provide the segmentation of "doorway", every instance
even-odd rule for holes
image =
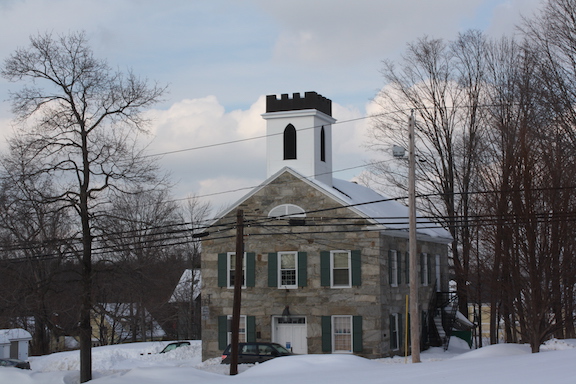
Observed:
[[[272,341],[282,345],[296,354],[308,354],[307,339],[307,326],[305,317],[297,316],[291,316],[288,318],[279,317],[273,317],[273,324]]]

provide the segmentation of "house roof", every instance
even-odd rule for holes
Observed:
[[[201,274],[200,270],[185,269],[178,283],[175,288],[171,297],[169,301],[170,303],[181,302],[189,302],[192,294],[192,300],[196,300],[200,293],[201,281]]]
[[[99,303],[98,306],[102,308],[106,320],[114,329],[115,334],[124,340],[131,335],[131,330],[127,328],[122,320],[128,319],[135,315],[134,303]],[[147,324],[151,324],[151,330],[147,330],[152,332],[151,337],[162,337],[166,335],[165,332],[159,324],[153,319],[151,314],[144,307],[144,318]]]
[[[302,176],[296,171],[288,167],[284,167],[223,212],[219,217],[227,214],[257,192],[264,188],[283,173],[288,172],[334,199],[346,207],[379,226],[381,230],[391,232],[398,236],[407,235],[409,227],[408,220],[409,212],[408,207],[393,199],[390,199],[367,187],[351,182],[333,178],[333,186],[329,186],[315,179]],[[430,241],[444,243],[448,243],[452,241],[450,233],[439,225],[418,215],[417,220],[417,233],[419,237],[425,237]]]
[[[12,329],[0,329],[0,344],[4,344],[9,343],[14,340],[31,340],[32,338],[31,334],[27,331],[21,328],[16,328]]]

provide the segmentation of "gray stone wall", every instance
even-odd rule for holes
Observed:
[[[245,287],[242,292],[242,315],[256,316],[256,331],[260,341],[270,341],[272,336],[272,317],[281,315],[285,306],[289,306],[291,314],[307,317],[308,353],[321,353],[321,317],[333,315],[361,315],[363,320],[363,351],[360,355],[368,357],[378,357],[390,355],[388,317],[390,313],[403,311],[407,286],[404,282],[397,287],[391,288],[388,281],[388,249],[406,250],[408,239],[385,236],[378,231],[366,231],[368,222],[320,191],[288,173],[284,173],[263,189],[256,192],[237,208],[244,211],[246,223],[244,242],[245,252],[254,252],[256,256],[255,287]],[[203,359],[220,356],[221,351],[218,347],[218,315],[232,315],[233,289],[218,287],[217,264],[218,253],[235,252],[235,233],[236,209],[217,222],[203,242],[202,267],[203,284],[202,291],[203,304],[202,321]],[[361,285],[348,288],[336,288],[322,287],[320,283],[320,252],[330,250],[361,250]],[[281,289],[268,287],[268,252],[297,251],[307,252],[307,285],[296,289]],[[270,210],[281,204],[296,204],[307,212],[306,226],[289,226],[286,220],[269,219],[267,215]],[[421,252],[446,252],[445,247],[432,243],[421,243]],[[421,287],[422,296],[429,295],[430,287]]]

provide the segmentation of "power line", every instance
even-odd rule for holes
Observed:
[[[170,151],[163,152],[147,155],[142,156],[142,158],[155,157],[179,153],[211,148],[255,140],[261,139],[274,136],[282,135],[284,133],[277,133],[275,134],[268,134],[242,139],[233,140],[222,142],[193,147]],[[335,125],[353,122],[372,118],[387,114],[391,114],[392,112],[380,114],[364,116],[356,118],[346,120],[336,121],[330,125]],[[302,131],[319,128],[324,125],[319,125],[317,126],[306,127],[298,129],[298,131]]]
[[[217,229],[207,235],[211,240],[235,237],[231,235],[226,235],[225,232],[235,230],[234,222],[198,226],[191,228],[189,222],[167,224],[167,225],[96,235],[96,239],[101,238],[102,245],[94,248],[94,256],[117,252],[133,251],[132,247],[156,248],[187,244],[193,241],[194,233],[208,229]],[[547,212],[533,212],[529,215],[525,214],[509,213],[501,215],[496,214],[444,217],[440,221],[437,217],[425,216],[420,216],[418,220],[430,220],[429,224],[420,222],[419,229],[437,228],[440,223],[450,223],[450,227],[456,228],[492,225],[517,226],[529,223],[547,223],[570,222],[576,221],[576,212],[566,212],[554,213]],[[350,229],[338,229],[326,231],[325,227],[361,227],[374,224],[366,223],[350,223],[345,221],[358,220],[358,218],[346,218],[335,216],[310,217],[300,225],[295,225],[281,222],[278,217],[253,216],[257,218],[245,221],[248,227],[273,228],[322,228],[321,232],[308,230],[297,232],[293,230],[288,233],[281,232],[286,235],[303,235],[350,232]],[[38,249],[38,247],[65,247],[69,250],[52,254],[43,254],[32,257],[36,259],[47,259],[76,254],[77,250],[70,249],[80,245],[81,238],[52,239],[37,242],[13,243],[9,246],[4,245],[0,250],[5,252],[28,251]],[[367,204],[372,204],[384,201],[401,199],[405,197],[398,197],[323,209],[306,211],[307,215]],[[401,227],[407,225],[407,217],[370,217],[377,220],[390,220],[389,226]],[[105,235],[110,240],[118,241],[133,238],[131,234],[138,235],[141,239],[130,242],[112,245],[107,245]],[[540,190],[576,188],[576,187],[564,187],[562,188],[538,188]],[[475,193],[502,193],[502,191],[480,191]],[[251,236],[276,235],[280,233],[260,234],[255,233]],[[12,258],[12,260],[27,260],[31,257]],[[362,231],[367,229],[356,228],[352,231]],[[386,226],[386,221],[378,223]],[[336,220],[340,223],[329,222]],[[187,228],[178,228],[183,226]]]

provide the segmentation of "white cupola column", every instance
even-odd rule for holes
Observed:
[[[276,95],[268,95],[266,101],[266,113],[261,116],[267,121],[267,177],[269,177],[284,167],[289,167],[306,177],[310,177],[322,182],[328,186],[332,186],[332,136],[331,125],[337,121],[331,116],[332,110],[331,101],[315,92],[306,92],[303,98],[296,92],[290,99],[288,94],[284,94],[278,99]]]

